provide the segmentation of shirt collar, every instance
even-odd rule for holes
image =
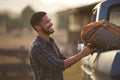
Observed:
[[[37,35],[36,40],[38,42],[44,43],[44,45],[51,44],[54,42],[54,39],[50,37],[50,42],[49,42],[41,37]]]

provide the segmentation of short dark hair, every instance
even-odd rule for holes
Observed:
[[[30,23],[35,30],[36,30],[35,25],[39,25],[42,20],[43,16],[44,16],[48,13],[41,11],[39,12],[32,13],[34,14],[31,16]]]

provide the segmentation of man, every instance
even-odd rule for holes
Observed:
[[[32,15],[30,22],[32,26],[35,30],[37,33],[38,34],[36,38],[32,43],[30,49],[30,61],[32,68],[34,72],[35,78],[35,80],[63,80],[63,76],[62,72],[67,68],[68,68],[72,65],[77,62],[82,58],[90,54],[92,51],[89,46],[85,46],[83,50],[74,56],[73,56],[69,58],[67,58],[62,54],[61,53],[58,48],[56,44],[52,38],[50,36],[54,31],[52,27],[53,23],[51,22],[51,18],[49,17],[48,16],[46,12],[44,12],[40,11],[42,12],[37,12]]]

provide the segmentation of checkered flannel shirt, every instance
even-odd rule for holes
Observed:
[[[35,40],[32,43],[29,51],[30,53],[30,61],[33,72],[34,72],[35,80],[63,80],[63,76],[62,72],[64,69],[64,59],[66,59],[66,57],[62,54],[60,52],[56,44],[52,38],[50,38],[50,42],[47,41],[38,36],[37,36]]]

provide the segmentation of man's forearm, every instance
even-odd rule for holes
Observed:
[[[82,54],[78,53],[78,54],[69,58],[64,60],[64,67],[65,69],[70,67],[71,66],[75,63],[79,61],[82,57]]]
[[[84,57],[90,54],[92,51],[89,47],[86,46],[82,51],[75,55],[69,58],[64,60],[64,67],[65,69],[68,68],[77,62]]]

